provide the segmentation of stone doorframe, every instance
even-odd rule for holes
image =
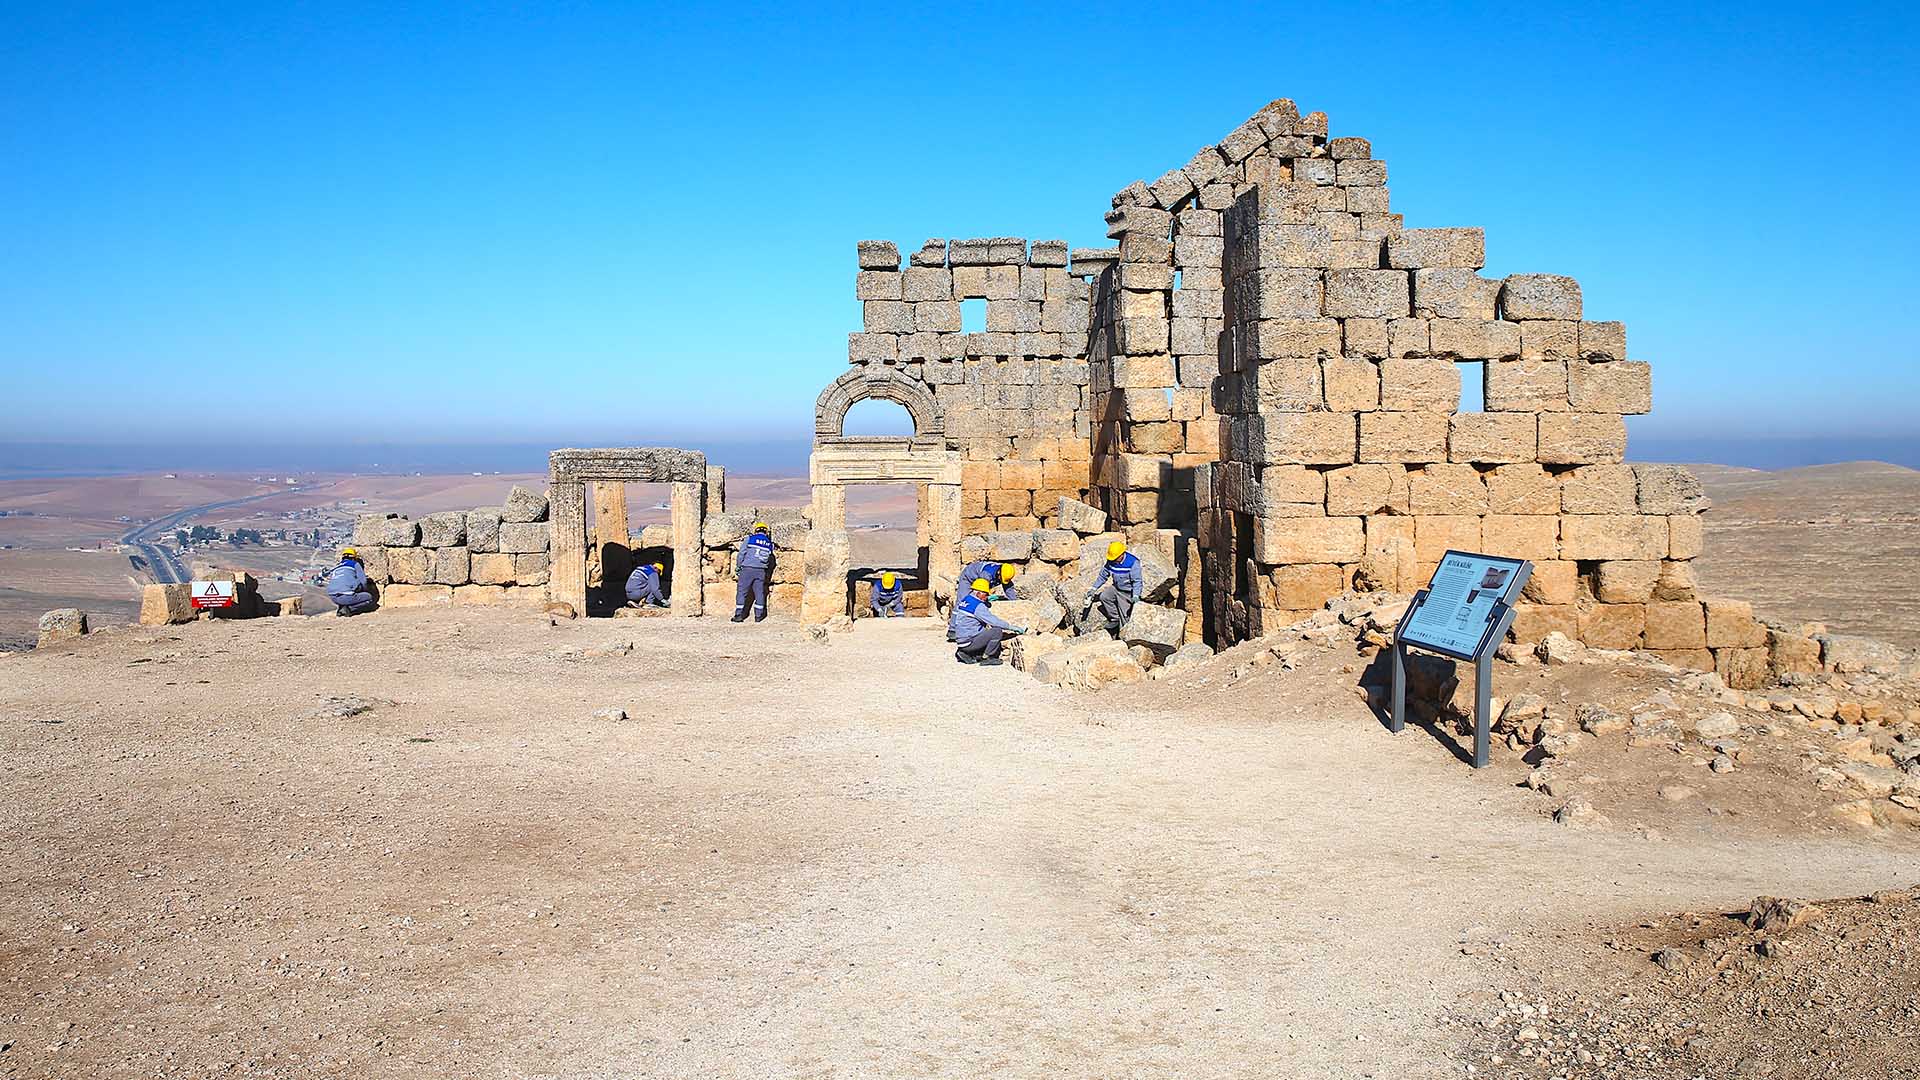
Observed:
[[[845,612],[847,603],[847,577],[852,567],[846,523],[846,485],[868,483],[924,483],[919,529],[928,552],[929,587],[938,602],[950,602],[958,570],[961,526],[961,454],[927,438],[818,436],[809,462],[812,504],[802,608],[803,621],[817,622]]]
[[[670,605],[674,616],[699,616],[703,609],[703,563],[701,541],[707,512],[709,471],[704,453],[662,446],[588,449],[557,449],[550,453],[551,562],[550,599],[571,604],[580,615],[585,616],[588,579],[586,499],[588,483],[666,483],[671,485],[670,510],[674,559]]]

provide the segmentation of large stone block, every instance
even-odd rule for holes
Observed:
[[[1180,609],[1142,602],[1134,605],[1129,618],[1119,631],[1119,639],[1130,645],[1145,646],[1161,656],[1168,655],[1184,643],[1185,635],[1186,613]]]
[[[514,555],[502,553],[470,553],[470,578],[475,585],[506,585],[515,584]]]
[[[1496,360],[1517,357],[1520,352],[1519,324],[1493,320],[1435,318],[1428,323],[1430,352],[1437,356],[1470,360]]]
[[[1637,508],[1636,483],[1633,468],[1623,464],[1593,464],[1580,466],[1562,475],[1561,505],[1563,514],[1634,514]]]
[[[1594,362],[1585,360],[1572,360],[1568,367],[1569,382],[1568,397],[1572,408],[1577,411],[1634,415],[1648,413],[1652,410],[1651,367],[1646,362],[1627,360]]]
[[[1326,514],[1337,516],[1367,516],[1386,513],[1405,514],[1409,512],[1409,486],[1407,470],[1399,464],[1356,464],[1331,470],[1324,474]]]
[[[1579,561],[1606,560],[1658,560],[1666,557],[1669,545],[1667,518],[1638,515],[1577,515],[1560,517],[1561,558]]]
[[[139,625],[152,626],[188,623],[196,617],[191,604],[191,587],[189,583],[170,584],[146,584],[142,590],[142,601],[138,619]]]
[[[1621,360],[1626,358],[1625,332],[1623,323],[1615,321],[1603,322],[1580,322],[1578,331],[1579,355],[1584,358],[1600,360]]]
[[[1564,320],[1529,320],[1521,323],[1521,359],[1543,359],[1572,360],[1578,356],[1578,323]]]
[[[1268,565],[1302,563],[1349,563],[1359,560],[1365,551],[1365,532],[1363,519],[1359,517],[1254,518],[1254,559]]]
[[[1560,275],[1542,274],[1515,274],[1505,278],[1500,297],[1502,318],[1510,320],[1544,319],[1579,320],[1582,314],[1580,286],[1573,278]]]
[[[381,608],[394,609],[421,607],[446,606],[451,604],[453,591],[451,586],[443,584],[422,584],[394,583],[382,589],[379,600]]]
[[[1271,573],[1274,601],[1284,610],[1311,610],[1323,607],[1327,601],[1340,594],[1346,589],[1346,575],[1341,566],[1334,564],[1294,564],[1275,567]]]
[[[1236,384],[1240,391],[1238,412],[1318,412],[1324,410],[1321,360],[1300,358],[1276,358],[1263,360],[1242,373]]]
[[[1382,411],[1359,414],[1359,461],[1379,463],[1385,462],[1416,463],[1442,462],[1447,459],[1449,417],[1446,413]]]
[[[1235,318],[1246,320],[1273,319],[1319,319],[1324,313],[1324,281],[1321,271],[1314,269],[1280,268],[1261,270],[1235,279],[1233,293]]]
[[[1593,583],[1593,591],[1600,602],[1613,604],[1636,603],[1643,604],[1655,598],[1655,587],[1660,578],[1663,562],[1656,560],[1605,560],[1597,563]]]
[[[499,508],[475,508],[465,514],[466,543],[470,551],[478,553],[490,553],[499,551],[499,532],[502,521]]]
[[[511,554],[544,553],[549,549],[550,526],[544,522],[516,522],[508,521],[501,524],[499,536],[500,551]]]
[[[1533,415],[1520,413],[1457,413],[1449,419],[1448,458],[1455,462],[1494,463],[1524,463],[1534,461],[1537,454],[1537,424]]]
[[[1325,314],[1338,318],[1404,318],[1410,314],[1409,277],[1404,271],[1371,269],[1336,269],[1327,271],[1325,289]]]
[[[1539,642],[1551,633],[1557,632],[1576,640],[1579,636],[1578,613],[1573,605],[1547,605],[1529,602],[1515,604],[1515,617],[1508,634],[1516,641],[1527,644]]]
[[[1474,269],[1419,269],[1412,274],[1412,311],[1418,318],[1485,321],[1495,319],[1501,282],[1481,277]]]
[[[1278,358],[1323,358],[1340,356],[1343,342],[1339,321],[1329,318],[1305,318],[1301,319],[1265,319],[1246,325],[1236,341],[1241,351],[1240,361],[1244,367],[1256,361]]]
[[[426,515],[420,522],[421,543],[423,547],[436,548],[464,545],[466,537],[466,516],[464,512],[453,511]]]
[[[1552,559],[1548,560],[1534,560],[1533,572],[1523,590],[1522,596],[1530,602],[1549,605],[1571,605],[1578,599],[1580,590],[1578,565],[1570,561]]]
[[[470,553],[463,545],[433,549],[430,561],[430,582],[435,584],[462,585],[470,582]]]
[[[1539,417],[1539,460],[1545,464],[1578,464],[1622,461],[1626,450],[1627,435],[1623,418],[1618,415],[1598,413],[1542,413]]]
[[[431,581],[430,553],[428,549],[416,547],[388,547],[386,551],[387,575],[392,584],[423,585]]]
[[[1390,358],[1380,362],[1381,385],[1380,408],[1389,411],[1450,413],[1458,408],[1461,394],[1461,379],[1459,370],[1451,361],[1426,358]]]
[[[1504,515],[1488,514],[1482,520],[1482,550],[1486,553],[1529,560],[1538,563],[1558,560],[1558,520],[1554,517],[1539,515]]]
[[[524,524],[546,521],[549,510],[549,501],[546,492],[538,492],[520,485],[514,485],[508,495],[501,512],[503,522]]]
[[[419,525],[410,519],[389,514],[385,515],[364,515],[357,519],[355,530],[355,545],[361,547],[379,546],[390,547],[410,547],[419,544]]]
[[[1107,526],[1107,513],[1076,499],[1061,496],[1058,501],[1055,518],[1056,526],[1083,535],[1089,535],[1104,532]]]
[[[862,270],[856,274],[856,298],[862,301],[900,301],[902,297],[902,274],[892,270]]]
[[[1709,648],[1759,648],[1767,645],[1767,628],[1754,617],[1752,605],[1744,601],[1720,599],[1710,599],[1704,602],[1706,626],[1706,643]]]
[[[1578,636],[1581,641],[1594,647],[1613,649],[1634,649],[1640,647],[1647,622],[1647,610],[1644,604],[1630,603],[1601,603],[1591,605],[1580,611]]]
[[[1408,477],[1409,505],[1414,515],[1464,515],[1485,516],[1488,511],[1487,489],[1478,470],[1469,464],[1435,463],[1412,471]]]
[[[1431,228],[1402,230],[1387,238],[1388,265],[1396,269],[1411,270],[1430,268],[1457,268],[1478,269],[1485,264],[1484,230],[1478,228]]]
[[[1499,465],[1487,472],[1486,476],[1489,492],[1489,509],[1491,513],[1557,515],[1560,511],[1560,483],[1556,477],[1537,464],[1512,463]]]
[[[1488,412],[1569,412],[1567,364],[1561,361],[1503,360],[1488,363],[1485,367],[1484,402]]]
[[[1680,514],[1664,518],[1669,528],[1669,559],[1684,560],[1698,558],[1704,550],[1703,522],[1698,515]]]
[[[1643,513],[1666,515],[1693,514],[1707,510],[1711,505],[1697,476],[1683,466],[1664,464],[1633,464],[1632,469],[1635,479],[1638,510]]]
[[[1655,601],[1647,604],[1645,642],[1646,648],[1660,650],[1697,649],[1706,647],[1707,640],[1703,605],[1693,601]]]
[[[1467,551],[1481,551],[1483,542],[1482,518],[1474,516],[1446,515],[1414,516],[1415,559],[1425,573],[1438,564],[1448,550]]]
[[[1379,365],[1369,359],[1338,358],[1321,361],[1321,380],[1326,408],[1341,412],[1363,412],[1380,408],[1381,378]]]
[[[876,240],[862,240],[857,243],[858,265],[862,270],[885,269],[898,270],[900,259],[898,248],[893,242]]]
[[[1355,461],[1356,436],[1355,415],[1350,413],[1317,412],[1313,413],[1274,413],[1241,418],[1248,444],[1236,457],[1257,464],[1345,464]]]

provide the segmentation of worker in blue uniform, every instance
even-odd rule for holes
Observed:
[[[763,621],[767,615],[767,586],[774,556],[774,546],[769,525],[757,521],[741,544],[737,561],[736,609],[730,621],[737,623],[746,620],[750,598],[753,605],[753,617],[756,622]]]
[[[1139,559],[1128,551],[1124,543],[1116,540],[1108,544],[1107,557],[1089,593],[1081,613],[1082,623],[1098,603],[1110,633],[1118,634],[1130,616],[1134,605],[1140,601],[1143,590],[1143,574]]]
[[[1011,625],[990,611],[990,582],[983,577],[972,581],[970,591],[955,605],[954,626],[958,646],[954,656],[959,663],[992,666],[999,664],[1004,636],[1022,634],[1026,630]]]

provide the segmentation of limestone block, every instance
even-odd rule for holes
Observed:
[[[1763,648],[1767,643],[1767,628],[1754,617],[1752,605],[1743,601],[1720,599],[1710,599],[1704,602],[1706,625],[1706,643],[1709,648],[1718,649],[1725,648],[1742,649]]]
[[[1129,262],[1117,265],[1112,278],[1113,284],[1120,288],[1135,290],[1167,290],[1172,288],[1173,270],[1171,264]]]
[[[1281,609],[1308,610],[1321,608],[1332,598],[1341,594],[1346,589],[1346,576],[1341,566],[1333,564],[1294,564],[1275,567],[1271,573],[1274,601]]]
[[[382,608],[393,609],[451,605],[453,588],[444,584],[416,584],[396,583],[383,588],[380,593],[379,602]]]
[[[485,507],[468,511],[464,516],[465,545],[473,552],[497,552],[499,548],[499,535],[502,522],[499,508]]]
[[[1337,168],[1337,183],[1343,186],[1379,186],[1385,184],[1387,175],[1386,162],[1375,159],[1350,159],[1339,161]]]
[[[1575,464],[1623,461],[1627,437],[1623,418],[1619,415],[1598,413],[1542,413],[1539,417],[1539,461],[1545,464]]]
[[[1499,465],[1487,472],[1490,512],[1504,514],[1538,514],[1557,515],[1560,511],[1560,484],[1556,477],[1537,464],[1513,463]]]
[[[879,333],[849,333],[848,338],[848,351],[849,361],[856,364],[892,362],[898,359],[898,335]]]
[[[1067,267],[1069,260],[1069,249],[1065,240],[1035,240],[1030,244],[1028,254],[1028,265],[1035,267]]]
[[[542,586],[548,584],[551,576],[551,558],[546,552],[514,555],[515,579],[521,586]]]
[[[917,334],[955,334],[962,330],[962,316],[959,301],[925,301],[908,305],[911,309],[911,324],[908,328]],[[936,338],[930,343],[932,352],[942,354],[947,353],[946,342],[940,338]],[[916,342],[911,347],[901,346],[909,351],[916,348],[926,352],[928,343]]]
[[[537,492],[520,485],[513,485],[502,508],[501,515],[503,523],[521,524],[543,522],[547,520],[549,509],[549,500],[546,492]]]
[[[1585,644],[1599,648],[1618,649],[1634,649],[1640,647],[1647,624],[1647,609],[1645,605],[1634,603],[1598,603],[1579,611],[1578,638]]]
[[[881,300],[886,301],[900,301],[902,297],[902,274],[893,270],[862,270],[856,274],[856,298],[863,301]]]
[[[1119,632],[1119,639],[1131,646],[1144,646],[1158,656],[1169,655],[1183,644],[1185,639],[1186,613],[1180,609],[1142,602],[1134,606],[1128,619]]]
[[[1458,408],[1461,391],[1461,380],[1458,368],[1450,361],[1428,358],[1389,358],[1380,363],[1381,386],[1380,405],[1383,410],[1411,412],[1452,412]]]
[[[945,239],[933,238],[926,241],[909,259],[912,267],[945,267],[947,260],[947,243]]]
[[[191,588],[189,583],[149,584],[143,586],[138,624],[148,626],[156,626],[191,622],[197,616],[191,605]]]
[[[1077,556],[1079,547],[1079,539],[1077,534],[1068,529],[1038,529],[1033,532],[1034,554],[1037,558],[1051,562],[1066,562],[1074,560]]]
[[[1768,649],[1761,647],[1747,648],[1730,647],[1713,649],[1714,669],[1730,689],[1754,689],[1765,685],[1771,678]]]
[[[387,570],[390,581],[397,584],[426,585],[431,579],[430,554],[428,549],[413,547],[391,547],[386,549]]]
[[[1177,318],[1220,319],[1224,313],[1223,291],[1198,289],[1188,286],[1173,292],[1171,313]]]
[[[1691,562],[1670,560],[1662,562],[1653,589],[1653,598],[1661,600],[1686,600],[1697,599],[1697,584]]]
[[[1645,643],[1647,648],[1661,650],[1694,649],[1705,648],[1707,640],[1703,605],[1694,601],[1653,601],[1646,606],[1646,622]]]
[[[1380,411],[1359,414],[1359,461],[1373,463],[1390,462],[1413,463],[1439,462],[1447,460],[1447,443],[1450,417],[1444,413],[1422,412]]]
[[[1534,561],[1533,572],[1523,590],[1523,598],[1533,603],[1551,605],[1571,605],[1579,596],[1579,583],[1578,566],[1575,562],[1550,559]]]
[[[1318,319],[1324,310],[1324,284],[1321,272],[1315,269],[1279,268],[1261,270],[1236,279],[1233,294],[1236,318],[1245,319]]]
[[[1579,636],[1578,613],[1572,605],[1554,606],[1523,602],[1515,605],[1515,619],[1508,634],[1516,641],[1529,644],[1543,640],[1548,634],[1558,632],[1576,640]]]
[[[1028,489],[997,489],[987,492],[987,508],[989,513],[998,516],[1024,516],[1029,514],[1032,508],[1031,498],[1033,493]],[[1002,525],[1003,529],[1012,527]]]
[[[1568,395],[1571,406],[1575,411],[1634,415],[1649,413],[1652,408],[1650,364],[1633,360],[1603,361],[1572,360],[1568,366],[1569,383]]]
[[[908,334],[916,330],[915,313],[916,306],[895,300],[871,300],[863,302],[863,328],[867,334]]]
[[[1055,526],[1083,535],[1090,535],[1105,532],[1107,525],[1107,515],[1102,511],[1076,499],[1061,497],[1058,501],[1055,517]]]
[[[1580,561],[1607,560],[1658,560],[1666,557],[1669,537],[1666,518],[1632,515],[1578,515],[1560,517],[1561,558]]]
[[[1253,557],[1262,564],[1321,563],[1350,563],[1358,560],[1365,552],[1365,531],[1362,517],[1254,518]]]
[[[1509,320],[1551,319],[1579,321],[1581,317],[1581,292],[1578,283],[1571,277],[1546,274],[1514,274],[1504,280],[1500,296],[1502,318]]]
[[[969,557],[963,550],[963,562],[982,558],[999,561],[1023,562],[1034,557],[1036,544],[1031,531],[990,531],[977,536],[977,548],[982,554]]]
[[[1679,668],[1706,671],[1713,670],[1713,657],[1711,652],[1703,648],[1698,649],[1655,650],[1648,648],[1652,653],[1663,662]]]
[[[887,297],[862,297],[862,299],[897,299],[912,303],[927,302],[953,302],[959,299],[954,290],[954,278],[952,272],[943,267],[915,266],[907,269],[903,275],[886,275],[898,278],[896,287],[898,295]]]
[[[1470,464],[1435,463],[1410,472],[1408,476],[1409,506],[1414,515],[1467,515],[1484,516],[1488,511],[1487,490],[1479,472]]]
[[[1333,358],[1321,361],[1321,379],[1325,403],[1328,409],[1339,412],[1364,412],[1380,408],[1381,378],[1379,365],[1368,359]]]
[[[1517,357],[1520,351],[1519,324],[1492,320],[1434,318],[1429,321],[1430,352],[1437,356],[1473,360],[1495,360]]]
[[[1448,550],[1471,551],[1482,551],[1482,519],[1474,516],[1416,516],[1412,519],[1414,523],[1415,559],[1419,566],[1427,569],[1436,565]]]
[[[475,585],[509,585],[515,583],[513,555],[504,553],[475,553],[469,552],[469,578]]]
[[[1454,268],[1477,269],[1485,265],[1484,229],[1476,228],[1432,228],[1402,230],[1387,239],[1387,266],[1397,269]]]
[[[1520,323],[1521,339],[1521,359],[1542,359],[1571,360],[1578,356],[1578,323],[1565,320],[1531,320]]]
[[[1345,356],[1352,358],[1383,358],[1388,355],[1389,343],[1388,318],[1349,318],[1342,320],[1343,350]]]
[[[1248,444],[1237,457],[1256,464],[1345,464],[1355,461],[1355,414],[1349,413],[1315,412],[1311,413],[1277,413],[1233,418],[1243,422]],[[1439,420],[1444,430],[1444,416]]]
[[[1395,357],[1421,356],[1427,354],[1430,348],[1429,320],[1424,318],[1409,318],[1388,320],[1388,356]]]
[[[1482,520],[1483,552],[1514,558],[1526,559],[1537,563],[1558,560],[1558,520],[1554,517],[1539,515],[1502,515],[1488,514]]]
[[[455,546],[463,546],[466,538],[466,515],[462,512],[454,511],[427,515],[420,522],[421,543],[423,547],[436,548]]]
[[[1263,360],[1243,373],[1237,384],[1241,392],[1238,412],[1318,412],[1324,409],[1321,361],[1307,358],[1276,358]]]
[[[1785,673],[1817,673],[1822,670],[1819,642],[1798,632],[1768,628],[1769,671],[1776,677]]]
[[[1018,671],[1034,673],[1041,658],[1061,652],[1067,647],[1067,639],[1054,634],[1038,633],[1016,637],[1007,644],[1008,663]]]
[[[1704,552],[1703,522],[1699,516],[1683,514],[1668,516],[1664,520],[1668,523],[1670,543],[1668,557],[1677,560],[1697,559]]]
[[[1597,563],[1593,589],[1600,602],[1613,604],[1636,603],[1643,604],[1655,598],[1654,590],[1664,564],[1658,560],[1605,560]]]
[[[383,547],[359,548],[363,569],[370,581],[377,585],[386,583],[390,578],[387,557],[387,549]]]
[[[1656,464],[1633,464],[1631,468],[1635,478],[1638,510],[1643,513],[1666,515],[1696,514],[1710,508],[1710,503],[1699,480],[1690,470],[1678,465]]]
[[[1261,269],[1286,268],[1325,268],[1332,260],[1332,237],[1326,228],[1317,225],[1295,224],[1267,224],[1260,227],[1255,238],[1254,264]]]
[[[1322,358],[1339,356],[1343,347],[1339,321],[1329,318],[1303,318],[1299,319],[1263,319],[1244,326],[1238,342],[1242,350],[1242,363],[1275,358]]]
[[[1325,314],[1337,318],[1391,318],[1406,317],[1410,314],[1409,277],[1404,271],[1369,269],[1336,269],[1327,271],[1325,287]]]
[[[1448,457],[1453,462],[1497,463],[1524,463],[1534,461],[1537,453],[1537,423],[1532,415],[1519,413],[1457,413],[1449,418]]]
[[[1326,478],[1321,471],[1297,464],[1279,464],[1256,469],[1257,482],[1251,495],[1233,508],[1266,516],[1283,516],[1272,507],[1284,504],[1297,504],[1315,507],[1314,514],[1323,515],[1326,495]]]
[[[1487,363],[1485,367],[1484,407],[1490,412],[1508,411],[1521,412],[1569,412],[1567,363],[1559,361],[1506,360]]]
[[[1415,589],[1422,583],[1417,580],[1415,525],[1413,517],[1373,516],[1364,519],[1366,532],[1366,553],[1355,569],[1356,588],[1365,583],[1372,587],[1398,591]]]
[[[435,584],[462,585],[470,581],[470,553],[463,545],[432,549],[429,582]]]
[[[406,518],[391,514],[363,515],[356,519],[354,534],[355,547],[387,546],[408,547],[419,543],[419,527],[416,523]]]
[[[1412,274],[1411,308],[1414,315],[1422,318],[1484,321],[1496,318],[1500,281],[1482,277],[1472,269],[1454,268],[1450,269],[1417,269]]]
[[[1576,467],[1562,475],[1561,503],[1564,514],[1634,514],[1637,509],[1637,489],[1634,469],[1624,464],[1593,464]]]
[[[507,521],[501,524],[499,536],[499,547],[501,552],[514,554],[535,553],[545,553],[549,547],[550,526],[543,522],[524,523]]]
[[[1405,514],[1410,512],[1408,474],[1404,467],[1397,464],[1356,464],[1328,471],[1324,474],[1326,514],[1337,516],[1351,515],[1364,516],[1386,513]]]
[[[889,241],[863,240],[857,243],[859,267],[864,270],[881,269],[897,270],[900,262],[899,252],[895,244]]]
[[[1598,360],[1621,360],[1626,359],[1625,332],[1623,323],[1616,321],[1600,322],[1580,322],[1578,333],[1578,356]]]
[[[512,590],[502,585],[466,584],[451,587],[449,603],[456,606],[482,606],[493,607],[508,606],[517,600],[512,594],[520,590]]]

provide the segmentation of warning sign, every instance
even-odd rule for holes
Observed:
[[[235,604],[235,583],[231,581],[196,581],[191,582],[191,606],[195,609],[206,609],[230,607]]]

